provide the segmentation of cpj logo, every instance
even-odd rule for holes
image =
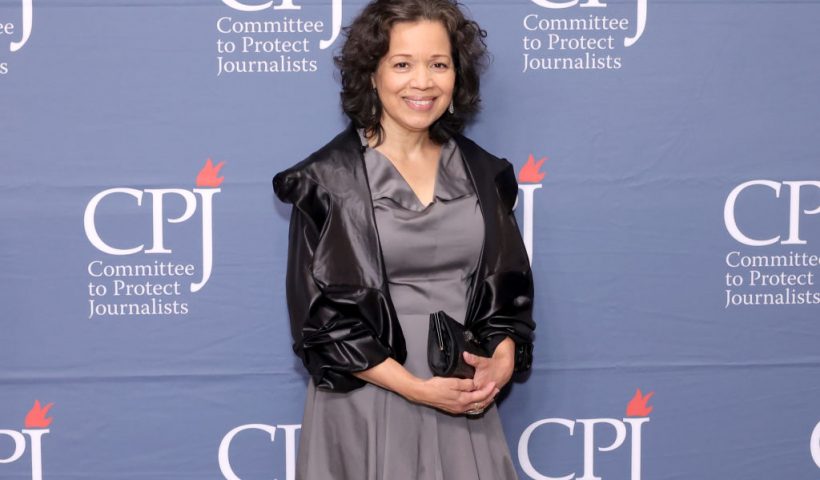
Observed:
[[[218,463],[222,474],[226,480],[240,480],[233,468],[230,461],[231,444],[240,433],[251,431],[262,432],[270,436],[270,442],[277,442],[278,437],[280,442],[284,442],[284,450],[285,480],[295,480],[296,454],[296,433],[302,426],[297,424],[291,425],[280,425],[276,426],[264,424],[246,424],[234,428],[225,435],[220,443],[218,451]],[[280,433],[277,438],[277,431]]]
[[[235,0],[221,0],[234,12],[219,16],[215,23],[217,37],[216,44],[217,76],[228,74],[240,74],[313,73],[319,70],[318,58],[314,45],[318,42],[319,50],[324,50],[332,46],[341,31],[342,11],[342,0],[332,0],[329,38],[325,38],[328,29],[324,15],[302,14],[302,7],[293,0],[255,2]],[[270,14],[281,11],[281,15]]]
[[[567,0],[563,1],[545,0],[532,0],[533,4],[548,10],[534,11],[524,16],[521,23],[523,28],[522,46],[523,66],[522,73],[550,70],[617,70],[623,67],[623,50],[636,44],[644,32],[647,20],[647,0],[636,0],[631,12],[623,12],[624,4],[619,2],[610,6],[603,0]]]
[[[547,159],[545,156],[536,161],[533,154],[530,154],[527,161],[519,171],[518,177],[519,189],[523,194],[523,209],[522,234],[527,252],[531,263],[533,256],[534,202],[534,192],[543,186],[541,182],[546,175],[546,172],[539,172],[540,168]],[[514,208],[517,207],[521,197],[518,197]]]
[[[725,308],[740,306],[785,305],[812,305],[820,303],[820,291],[816,286],[815,271],[820,264],[820,256],[809,251],[812,232],[818,232],[818,224],[810,222],[808,216],[820,213],[820,181],[779,181],[760,179],[744,182],[733,188],[728,194],[724,204],[724,224],[729,235],[738,245],[730,249],[725,257]]]
[[[0,458],[0,465],[15,462],[22,458],[28,445],[30,449],[31,469],[31,480],[39,480],[43,479],[42,454],[42,437],[50,432],[49,427],[53,419],[45,416],[53,405],[53,402],[42,407],[39,400],[35,400],[34,406],[25,416],[24,427],[21,431],[6,429],[0,429],[0,436],[5,436],[10,438],[14,445],[11,455],[5,458]],[[2,466],[0,466],[0,472],[2,472]]]
[[[89,317],[123,315],[183,315],[189,313],[189,305],[185,298],[187,292],[196,293],[204,287],[211,275],[213,260],[213,203],[223,179],[218,175],[224,161],[214,166],[209,158],[196,177],[196,188],[159,188],[139,189],[127,187],[116,187],[103,190],[92,197],[85,208],[84,227],[88,240],[104,257],[95,258],[87,264],[89,305]],[[167,239],[166,224],[179,224],[193,219],[197,211],[202,233],[198,241],[202,258],[199,264],[180,262],[168,257],[175,251],[170,247],[174,242]],[[151,228],[136,238],[110,240],[100,233],[100,222],[130,218],[135,215],[147,217]],[[124,262],[119,260],[134,255],[158,256],[163,258],[147,262]],[[97,211],[109,203],[120,208],[114,215],[109,214],[101,219]],[[169,203],[178,204],[184,205],[183,214],[171,217],[166,210]],[[193,246],[190,241],[183,244],[187,254]],[[109,226],[106,230],[113,237],[116,229]],[[151,241],[147,249],[145,241]]]
[[[626,407],[626,417],[622,419],[608,418],[574,419],[550,418],[537,421],[528,426],[521,435],[518,447],[518,455],[520,464],[524,473],[534,480],[605,480],[609,478],[625,479],[624,472],[605,477],[595,475],[595,461],[596,452],[606,452],[619,449],[630,436],[631,459],[630,463],[630,480],[641,480],[641,462],[642,426],[650,421],[649,415],[654,407],[646,405],[655,392],[650,392],[644,396],[639,388]],[[564,474],[544,470],[548,467],[537,470],[531,460],[531,438],[534,432],[541,428],[556,428],[567,431],[568,436],[574,436],[579,429],[583,440],[583,474],[577,477],[575,472]],[[610,445],[596,446],[595,434],[604,428],[614,430],[615,438]],[[576,428],[580,424],[581,428]]]
[[[32,31],[33,19],[33,0],[21,0],[22,4],[22,9],[20,18],[21,22],[19,23],[0,17],[0,37],[14,38],[15,36],[20,35],[20,40],[10,40],[9,49],[12,53],[19,51],[26,43],[30,37]],[[0,62],[0,75],[6,75],[9,71],[9,66],[8,62]]]

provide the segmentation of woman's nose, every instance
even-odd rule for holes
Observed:
[[[415,88],[424,89],[429,88],[432,84],[432,77],[430,73],[428,68],[424,67],[420,67],[415,69],[413,73],[411,82],[411,86]]]

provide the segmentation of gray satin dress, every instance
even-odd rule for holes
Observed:
[[[371,384],[345,394],[318,390],[311,381],[308,386],[297,464],[297,480],[508,480],[517,478],[496,408],[494,404],[480,417],[453,416],[429,407],[409,402],[399,395]],[[483,221],[477,199],[455,142],[451,140],[443,146],[435,186],[433,202],[425,207],[390,161],[377,150],[366,148],[365,159],[378,230],[387,272],[389,289],[407,344],[406,368],[421,379],[433,377],[427,364],[426,351],[429,313],[441,310],[462,321],[465,317],[471,280],[476,268],[483,240]],[[359,131],[364,146],[368,144]]]

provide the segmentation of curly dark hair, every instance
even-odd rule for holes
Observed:
[[[413,22],[423,20],[438,21],[442,23],[449,35],[456,75],[453,99],[455,114],[445,113],[430,126],[429,133],[431,140],[440,144],[446,141],[455,132],[461,132],[467,122],[471,120],[479,110],[480,96],[480,75],[487,65],[489,57],[484,39],[487,34],[476,22],[465,17],[456,0],[374,0],[343,30],[346,38],[339,55],[334,57],[334,61],[340,72],[342,89],[340,94],[342,107],[357,128],[364,128],[368,135],[376,135],[377,145],[383,142],[384,132],[380,122],[382,114],[382,106],[377,93],[372,87],[371,76],[377,69],[380,61],[389,50],[390,33],[393,25],[399,22]]]

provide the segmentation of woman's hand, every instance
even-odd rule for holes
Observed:
[[[477,389],[481,389],[487,384],[492,384],[499,390],[505,386],[509,381],[512,375],[514,367],[515,344],[513,340],[507,337],[497,347],[491,358],[483,357],[464,352],[464,358],[467,363],[475,368],[476,370],[473,380]]]
[[[390,357],[384,361],[369,369],[353,373],[356,377],[397,393],[410,401],[430,406],[454,414],[462,414],[472,411],[480,411],[486,408],[493,400],[499,389],[491,382],[484,383],[481,388],[477,388],[475,382],[470,379],[435,377],[423,380],[413,375],[400,364]]]
[[[408,397],[411,401],[424,404],[452,414],[460,414],[483,411],[493,400],[499,391],[493,382],[487,382],[480,389],[476,389],[473,380],[441,377],[433,377],[422,382],[421,387],[416,395]]]

